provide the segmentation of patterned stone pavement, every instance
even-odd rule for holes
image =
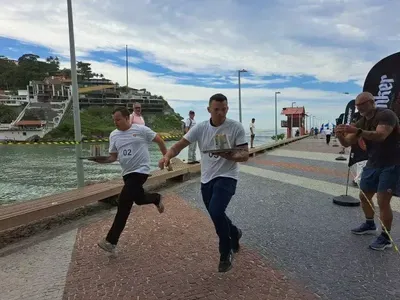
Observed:
[[[228,213],[236,224],[243,230],[242,251],[235,256],[233,269],[224,275],[216,272],[218,259],[216,234],[202,202],[199,190],[200,186],[198,177],[165,194],[166,212],[160,216],[154,207],[135,207],[120,241],[117,256],[107,255],[96,246],[96,242],[106,234],[114,215],[114,210],[79,228],[6,256],[0,257],[0,299],[250,299],[331,299],[335,300],[362,299],[400,299],[400,255],[393,250],[378,252],[367,249],[372,236],[352,236],[348,230],[363,220],[362,214],[359,207],[342,207],[332,204],[332,197],[344,193],[347,173],[347,162],[334,161],[339,148],[325,145],[324,140],[309,138],[258,156],[241,166],[241,176],[236,193],[228,209]],[[400,201],[396,197],[393,201],[395,219],[392,234],[397,244],[400,240],[399,225]],[[356,197],[359,190],[350,186],[349,194]],[[66,261],[70,261],[68,271],[64,266]],[[306,150],[318,148],[320,152]]]
[[[216,271],[218,262],[217,243],[213,228],[207,216],[197,209],[193,209],[185,200],[175,195],[167,195],[166,200],[166,213],[160,216],[154,207],[134,207],[133,216],[128,222],[127,229],[122,235],[116,257],[104,254],[96,245],[97,240],[106,234],[112,220],[111,218],[89,225],[79,231],[65,289],[64,299],[233,299],[304,299],[318,299],[315,295],[306,292],[297,284],[288,280],[284,274],[273,268],[255,251],[246,247],[235,258],[235,268],[229,273],[220,275]]]

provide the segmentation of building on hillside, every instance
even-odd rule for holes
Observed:
[[[116,87],[80,94],[80,105],[82,108],[92,106],[125,106],[132,111],[133,104],[136,102],[141,104],[143,113],[157,113],[164,112],[169,113],[169,111],[165,111],[165,102],[163,97],[153,95],[145,89],[138,89],[114,86]],[[88,86],[89,81],[85,83],[84,87]],[[94,85],[98,82],[94,81]]]
[[[18,90],[18,94],[16,95],[14,94],[10,91],[4,90],[0,90],[0,105],[3,105],[15,107],[20,107],[26,105],[29,101],[28,94],[26,90]]]
[[[59,102],[66,101],[70,93],[71,84],[71,80],[61,76],[52,76],[48,77],[41,81],[30,81],[27,88],[30,102]]]
[[[79,80],[78,82],[78,86],[79,88],[92,86],[107,85],[114,85],[114,84],[111,80],[104,78],[92,78],[90,79]]]
[[[101,86],[109,86],[106,88],[82,92],[79,93],[80,108],[86,108],[92,106],[125,106],[132,110],[133,103],[137,102],[141,104],[144,113],[158,113],[162,112],[169,114],[170,112],[162,96],[153,95],[144,88],[140,89],[119,87],[110,80],[103,78],[93,78],[79,81],[78,86],[80,89]],[[63,105],[71,94],[71,79],[60,76],[52,76],[46,78],[41,81],[30,81],[27,90],[28,102],[35,103],[47,103],[57,106],[42,108],[47,111],[52,110],[63,110],[62,103]],[[35,108],[36,110],[40,108],[32,106],[30,110]]]

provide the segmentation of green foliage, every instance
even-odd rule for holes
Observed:
[[[272,136],[271,139],[276,141],[283,140],[285,138],[285,134],[283,133],[281,134],[280,134],[276,136]]]
[[[178,114],[170,114],[168,115],[158,114],[151,117],[146,118],[146,115],[144,115],[145,118],[147,123],[154,131],[159,132],[181,132],[182,123],[181,118]]]
[[[81,131],[83,136],[88,138],[95,137],[107,137],[111,131],[115,129],[112,119],[112,115],[113,107],[99,107],[93,106],[81,111],[80,115],[81,121]],[[45,139],[74,139],[74,124],[72,110],[66,116],[63,122],[55,129],[45,136]]]
[[[15,120],[18,116],[18,114],[12,107],[0,104],[0,123],[4,123],[8,124]]]
[[[48,56],[45,61],[41,61],[39,56],[34,54],[24,54],[18,60],[18,64],[4,56],[0,55],[0,89],[14,90],[25,89],[29,82],[33,80],[41,81],[49,76],[59,76],[70,77],[71,71],[65,68],[60,70],[59,57]],[[81,121],[82,135],[87,138],[94,137],[107,137],[111,131],[115,129],[112,119],[112,107],[91,107],[86,110],[81,111]],[[172,113],[167,115],[161,114],[144,115],[147,125],[157,132],[170,133],[180,133],[182,116]],[[72,111],[65,116],[63,123],[44,137],[48,139],[74,139],[74,125]],[[91,64],[86,62],[78,61],[77,66],[78,81],[87,80],[95,77],[104,78],[103,74],[94,73],[91,68]],[[0,122],[9,123],[19,116],[7,106],[0,108]],[[29,110],[23,119],[35,120],[46,119],[43,115],[44,111]],[[166,101],[165,106],[166,110],[173,111]],[[163,99],[162,95],[157,98]]]
[[[29,82],[33,80],[40,81],[49,76],[62,76],[70,78],[71,73],[70,69],[63,68],[65,69],[60,70],[60,66],[59,57],[48,56],[45,61],[41,61],[39,56],[34,54],[23,54],[18,60],[18,64],[4,56],[0,55],[0,89],[12,90],[25,89]],[[78,60],[77,65],[78,80],[90,79],[96,77],[104,78],[103,74],[93,73],[89,64]]]
[[[115,128],[112,118],[113,107],[105,107],[93,106],[81,111],[80,118],[81,116],[81,128],[83,137],[92,138],[108,137],[109,135]],[[153,129],[155,132],[172,133],[180,133],[181,129],[181,122],[179,117],[173,114],[169,115],[158,114],[148,115],[145,114],[144,117],[146,121],[146,125]],[[58,127],[44,137],[46,139],[53,139],[74,140],[74,125],[72,112],[70,112]]]

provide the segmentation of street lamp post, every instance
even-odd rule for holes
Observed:
[[[242,122],[242,117],[241,100],[241,82],[240,77],[241,79],[240,74],[248,71],[244,69],[241,70],[238,70],[238,85],[239,101],[239,120],[241,124]]]
[[[78,187],[84,187],[84,174],[82,157],[81,130],[80,114],[77,76],[76,57],[75,50],[74,31],[73,24],[72,5],[71,0],[67,0],[68,19],[70,51],[71,69],[72,88],[73,106],[74,125],[75,137],[75,141],[78,142],[75,146],[77,175]]]
[[[278,125],[277,114],[277,95],[281,93],[278,91],[276,91],[275,94],[275,138],[277,141],[277,134],[278,136],[277,131],[278,126],[277,123]]]

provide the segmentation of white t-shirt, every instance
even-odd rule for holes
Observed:
[[[254,123],[251,122],[249,128],[253,130],[251,131],[250,129],[250,134],[255,134],[255,127]]]
[[[196,124],[196,123],[195,119],[193,119],[187,118],[186,122],[185,123],[185,127],[188,129],[192,129]]]
[[[214,138],[216,134],[225,134],[231,147],[247,144],[245,135],[245,131],[241,123],[227,118],[224,123],[218,127],[212,126],[209,119],[198,124],[185,134],[184,138],[191,143],[197,141],[201,152],[201,182],[206,183],[217,177],[226,177],[233,178],[237,180],[239,175],[239,164],[236,162],[228,160],[218,156],[214,156],[210,153],[203,153],[202,151],[215,149],[215,143]]]
[[[329,129],[325,129],[324,133],[326,134],[324,135],[331,135],[332,131],[328,128]]]
[[[110,153],[117,153],[122,170],[122,176],[135,172],[145,174],[150,174],[150,156],[148,147],[155,137],[156,133],[146,126],[142,125],[133,124],[130,129],[123,131],[116,129],[111,133],[109,139],[110,143],[109,150]]]

